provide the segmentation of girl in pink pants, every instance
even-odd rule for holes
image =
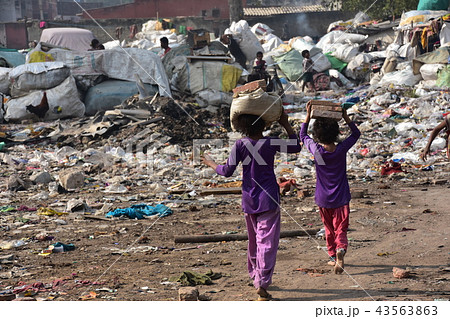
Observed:
[[[255,115],[239,115],[237,129],[246,136],[236,142],[225,165],[217,165],[211,158],[204,158],[203,163],[213,168],[218,174],[228,177],[233,174],[238,164],[242,161],[243,169],[242,202],[242,208],[245,214],[248,236],[248,269],[249,275],[252,279],[258,295],[258,300],[271,300],[271,295],[266,291],[272,281],[272,276],[275,265],[280,233],[280,212],[279,208],[280,192],[274,171],[274,156],[278,151],[292,153],[300,152],[301,147],[295,133],[289,123],[287,115],[283,112],[279,122],[286,130],[289,136],[289,141],[271,137],[264,137],[262,133],[266,124],[261,118]]]

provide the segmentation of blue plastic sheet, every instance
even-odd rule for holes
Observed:
[[[20,65],[25,64],[25,55],[22,55],[24,54],[18,52],[2,51],[0,49],[0,58],[1,58],[5,59],[8,64],[12,67],[15,67]]]
[[[165,217],[170,215],[174,212],[170,208],[162,204],[158,204],[154,207],[149,205],[143,204],[139,204],[133,205],[131,207],[123,209],[117,209],[106,214],[106,217],[119,217],[124,216],[128,217],[132,219],[142,219],[146,216],[158,215],[161,217]]]

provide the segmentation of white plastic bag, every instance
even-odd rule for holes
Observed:
[[[246,20],[241,20],[238,22],[233,22],[229,29],[234,38],[238,43],[240,48],[246,57],[248,61],[252,61],[256,57],[256,53],[260,51],[263,52],[264,50],[258,39],[255,35],[250,29],[248,24]]]
[[[331,52],[331,55],[344,62],[350,62],[353,58],[359,54],[359,52],[358,45],[336,43],[329,48],[329,52]]]
[[[13,69],[11,68],[6,68],[0,67],[0,93],[7,94],[8,96],[9,92],[9,83],[10,85],[9,78],[9,72]]]
[[[275,49],[283,43],[283,41],[278,37],[272,34],[269,35],[271,36],[266,36],[265,39],[266,42],[262,45],[264,52],[269,52]]]
[[[442,27],[440,31],[440,42],[441,46],[447,45],[450,41],[450,24],[444,22]]]
[[[365,40],[368,36],[366,35],[354,34],[341,31],[333,31],[329,33],[328,33],[322,37],[316,45],[318,47],[324,50],[326,46],[337,43],[357,43],[359,44],[365,41]]]
[[[24,64],[14,68],[9,74],[9,77],[11,85],[11,96],[15,98],[26,95],[32,91],[49,89],[55,87],[63,82],[70,74],[70,69],[65,66],[63,62],[40,62],[36,63]]]
[[[223,104],[230,105],[231,105],[233,98],[231,93],[228,93],[210,89],[206,89],[206,90],[201,91],[196,94],[196,100],[198,104],[202,107],[213,106],[219,106]]]
[[[49,109],[45,115],[44,120],[52,120],[71,117],[80,117],[84,116],[85,110],[84,104],[80,101],[75,81],[73,77],[69,76],[65,81],[58,86],[54,88],[46,90]],[[28,111],[26,107],[29,105],[36,106],[40,104],[43,96],[43,91],[35,91],[25,96],[9,100],[6,104],[6,113],[4,117],[6,121],[14,121],[36,117],[35,115]]]
[[[317,47],[312,43],[307,41],[302,38],[293,38],[289,43],[292,48],[300,52],[300,53],[305,50],[307,50],[310,52],[310,56],[313,57],[317,54],[322,53],[322,49]]]
[[[354,87],[354,84],[349,80],[341,73],[338,70],[332,69],[329,70],[329,75],[333,77],[338,78],[344,85],[347,89]]]
[[[331,64],[327,57],[322,53],[318,53],[320,54],[317,54],[310,59],[312,59],[314,63],[313,68],[318,72],[323,72],[331,68],[332,65]]]
[[[107,50],[118,47],[122,46],[121,45],[119,40],[112,40],[114,41],[109,41],[105,43],[103,43],[103,45],[105,48]]]
[[[419,82],[422,78],[421,74],[415,75],[413,74],[413,70],[411,66],[409,66],[400,71],[396,71],[385,74],[378,84],[378,86],[387,86],[392,84],[394,85],[409,86],[413,86]]]
[[[256,23],[251,29],[252,32],[257,36],[263,36],[266,34],[271,34],[274,30],[272,29],[268,26],[262,23]]]
[[[416,49],[412,47],[410,43],[407,43],[399,48],[398,52],[399,56],[405,58],[409,61],[412,61],[416,56]]]
[[[427,81],[430,80],[437,80],[438,78],[438,71],[446,66],[443,64],[425,64],[421,66],[420,70],[420,74],[421,74],[423,79]]]

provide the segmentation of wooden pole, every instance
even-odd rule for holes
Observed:
[[[209,242],[232,241],[239,241],[248,239],[248,234],[215,234],[213,235],[185,235],[175,236],[175,243],[202,243]],[[314,235],[321,229],[309,229],[305,231],[303,230],[291,230],[281,231],[279,238],[303,236]]]

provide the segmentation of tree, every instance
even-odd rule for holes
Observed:
[[[230,22],[232,23],[233,21],[237,22],[243,19],[243,11],[242,0],[228,0],[229,5],[230,17]]]
[[[366,12],[371,18],[376,19],[387,19],[393,17],[399,17],[402,13],[407,11],[416,10],[419,0],[324,0],[324,5],[329,8],[335,8],[340,7],[344,11],[356,12],[361,11]]]

